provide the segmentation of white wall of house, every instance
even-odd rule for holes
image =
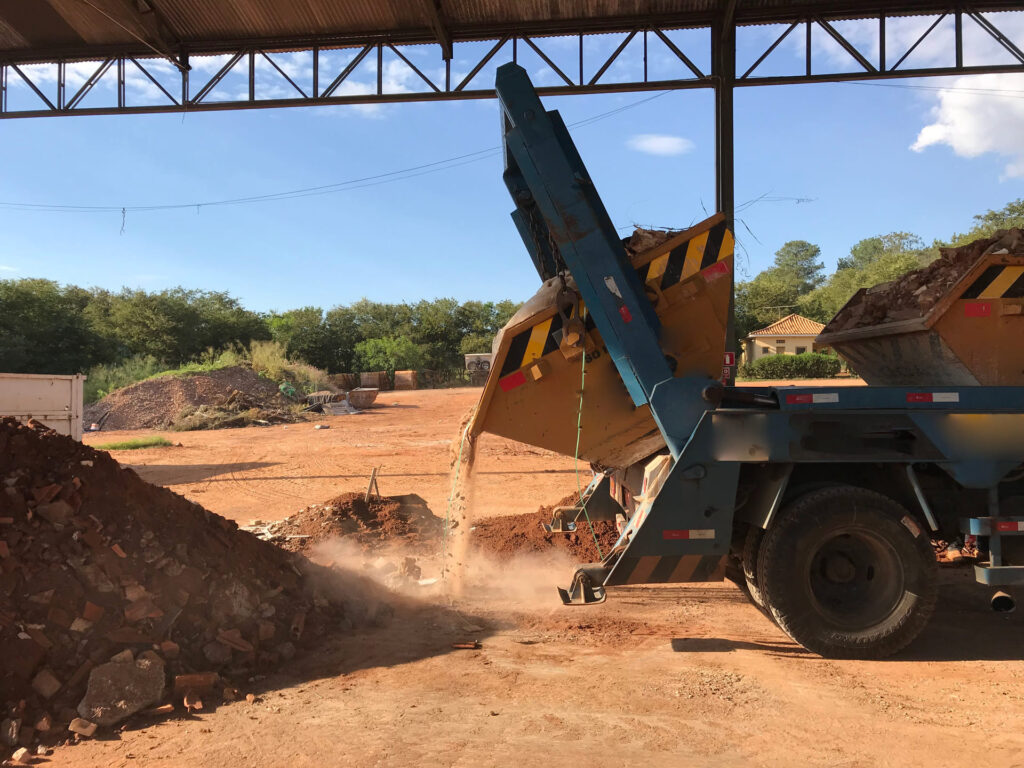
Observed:
[[[805,335],[781,335],[772,337],[757,337],[744,340],[745,359],[749,362],[770,354],[797,354],[818,351],[822,348],[814,344],[815,336]]]

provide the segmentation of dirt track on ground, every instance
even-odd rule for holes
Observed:
[[[969,569],[943,571],[943,598],[932,624],[905,654],[882,662],[827,661],[801,651],[727,583],[618,589],[599,607],[563,608],[551,586],[566,579],[572,563],[530,557],[511,562],[476,562],[465,595],[398,598],[391,624],[338,637],[317,653],[266,679],[251,682],[257,703],[238,702],[190,717],[178,715],[159,723],[136,723],[114,737],[59,750],[54,763],[68,766],[379,765],[451,766],[532,765],[843,766],[943,766],[977,762],[997,766],[1024,766],[1024,616],[992,614],[985,590],[973,584]],[[448,442],[478,390],[384,393],[382,408],[361,416],[329,418],[330,430],[313,431],[313,424],[170,435],[185,447],[119,453],[143,475],[236,520],[275,519],[348,490],[364,489],[371,465],[382,464],[382,493],[419,493],[440,516],[448,493]],[[558,499],[576,484],[571,460],[486,437],[478,453],[478,516],[528,512]],[[479,650],[452,650],[453,641],[480,640]]]

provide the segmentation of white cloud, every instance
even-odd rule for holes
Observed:
[[[5,265],[0,265],[0,272],[17,272],[20,270],[16,267]]]
[[[627,139],[627,145],[630,149],[648,154],[663,156],[675,156],[685,154],[693,150],[695,145],[692,141],[683,137],[663,134],[637,134]]]
[[[1024,100],[1017,98],[1002,98],[990,91],[995,90],[1024,91],[1024,76],[1017,74],[990,74],[956,78],[949,89],[938,93],[938,102],[931,110],[932,122],[923,127],[911,148],[918,153],[937,145],[948,145],[958,156],[971,158],[992,152],[1008,158],[1003,177],[1024,177]]]

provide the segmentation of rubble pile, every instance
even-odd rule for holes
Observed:
[[[979,239],[959,248],[940,248],[941,256],[926,267],[910,272],[898,280],[858,291],[824,329],[822,335],[851,329],[920,318],[926,315],[981,258],[990,254],[1008,254],[1024,256],[1024,230],[1014,228],[996,232],[992,237]]]
[[[229,521],[165,489],[150,485],[108,456],[31,421],[26,426],[7,418],[0,420],[0,708],[0,751],[51,745],[78,734],[84,736],[160,705],[202,708],[202,698],[233,696],[232,680],[244,680],[287,659],[328,631],[366,619],[310,562],[248,534]]]
[[[301,420],[296,410],[286,403],[280,403],[275,398],[267,401],[248,393],[235,390],[225,398],[218,397],[213,403],[186,407],[176,415],[170,426],[178,431],[185,431],[239,427],[247,426],[252,424],[267,425],[278,423],[293,423]]]
[[[554,504],[542,506],[534,513],[486,518],[475,522],[471,540],[476,548],[502,558],[506,558],[524,552],[544,552],[555,549],[564,551],[580,562],[597,562],[610,551],[619,536],[615,523],[610,521],[593,521],[593,534],[584,516],[577,521],[577,530],[572,533],[549,533],[541,526],[545,523],[550,523],[555,508],[575,505],[579,496],[574,493]],[[600,548],[600,555],[593,539],[595,534]]]
[[[334,538],[346,538],[366,549],[385,541],[414,546],[423,544],[433,547],[442,531],[444,520],[435,516],[422,498],[415,494],[396,496],[373,496],[367,501],[364,493],[349,492],[325,502],[311,505],[283,520],[267,523],[257,519],[244,529],[291,551],[305,551],[319,541]]]
[[[283,394],[276,383],[259,375],[249,367],[242,365],[197,374],[164,376],[139,382],[111,393],[85,408],[84,420],[86,424],[97,423],[104,430],[151,429],[199,429],[241,426],[253,423],[295,422],[301,420],[296,408],[297,402]]]

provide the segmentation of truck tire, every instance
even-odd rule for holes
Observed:
[[[798,644],[827,658],[873,659],[891,655],[908,645],[925,627],[934,609],[937,591],[937,568],[928,534],[900,504],[876,492],[852,486],[830,486],[799,497],[785,507],[764,538],[758,559],[758,587],[777,624]]]
[[[753,604],[763,611],[767,610],[764,601],[758,582],[757,567],[761,547],[765,533],[762,528],[753,525],[748,529],[745,539],[742,560],[742,566],[746,589],[749,598]]]

